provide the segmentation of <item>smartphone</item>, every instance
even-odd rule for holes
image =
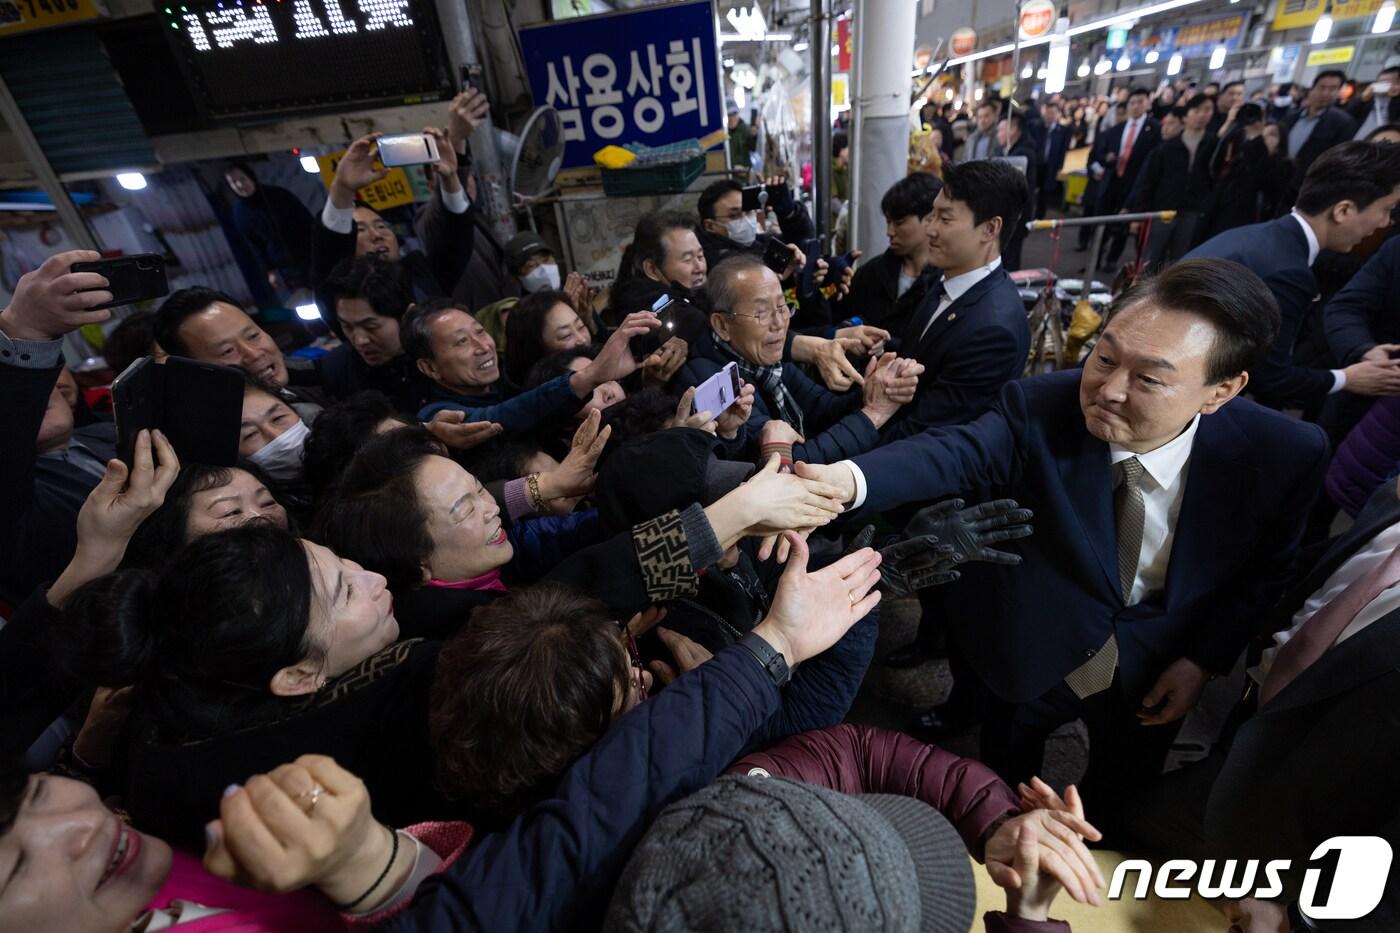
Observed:
[[[736,401],[740,393],[741,385],[736,362],[730,362],[717,373],[696,387],[693,403],[693,413],[707,411],[716,417]]]
[[[786,184],[775,184],[773,185],[756,185],[744,187],[742,191],[742,210],[746,212],[758,210],[768,205],[781,201],[785,195]]]
[[[653,304],[651,309],[658,317],[664,329],[670,334],[675,331],[675,306],[679,301],[664,293]]]
[[[481,80],[483,68],[480,64],[461,65],[459,72],[461,89],[464,90],[469,87],[484,93]]]
[[[762,262],[771,269],[781,278],[784,276],[792,260],[792,252],[784,243],[776,238],[771,238],[768,242],[762,257]]]
[[[157,364],[148,356],[134,361],[111,385],[118,442],[118,454],[128,465],[132,464],[136,437],[141,429],[161,430],[170,441],[182,463],[195,462],[215,466],[236,465],[244,388],[243,372],[234,368],[172,356],[163,364]]]
[[[70,268],[70,272],[95,272],[107,278],[114,299],[89,310],[105,309],[166,296],[169,291],[164,256],[148,253],[89,262],[73,263]]]
[[[438,161],[439,156],[436,138],[426,134],[416,133],[380,137],[377,144],[379,159],[385,167],[397,167],[421,164],[430,164]]]
[[[801,288],[799,294],[803,296],[809,296],[815,292],[817,285],[815,278],[817,261],[821,255],[821,242],[819,238],[810,238],[803,244],[804,260]]]

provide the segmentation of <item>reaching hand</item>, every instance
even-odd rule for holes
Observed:
[[[1171,664],[1159,677],[1152,688],[1144,697],[1137,715],[1142,725],[1158,725],[1172,722],[1186,715],[1195,705],[1211,675],[1200,666],[1187,658],[1181,658]]]
[[[643,360],[640,365],[643,375],[643,381],[649,384],[662,385],[668,384],[686,361],[688,356],[688,344],[682,337],[671,337],[659,348]]]
[[[47,258],[40,266],[21,276],[16,284],[10,305],[0,312],[0,330],[14,340],[46,341],[56,339],[86,324],[106,321],[111,315],[110,310],[89,310],[94,306],[113,300],[108,280],[98,273],[88,272],[72,273],[69,268],[75,263],[99,261],[102,255],[96,251],[75,250],[58,253]]]
[[[825,525],[840,515],[844,508],[836,497],[840,491],[824,483],[780,472],[780,458],[774,454],[759,472],[729,494],[739,497],[747,524],[746,534],[770,536],[789,529],[810,529]]]
[[[863,385],[864,379],[847,357],[847,348],[845,342],[840,340],[824,340],[820,338],[805,338],[814,342],[810,347],[803,362],[808,362],[816,366],[824,382],[832,392],[841,393],[847,391],[853,385]],[[798,345],[796,341],[805,339],[797,337],[794,342],[794,358],[796,358]]]
[[[637,369],[637,362],[630,352],[629,341],[634,337],[643,335],[661,326],[659,318],[649,310],[630,313],[610,336],[593,361],[583,370],[575,375],[575,394],[582,398],[591,393],[593,389],[605,382],[622,380]],[[586,386],[586,391],[579,390]]]
[[[717,427],[714,413],[707,411],[693,412],[695,388],[691,387],[682,394],[673,417],[666,422],[665,428],[684,427],[707,431],[712,434],[716,433]]]
[[[1400,344],[1390,343],[1382,343],[1374,346],[1361,355],[1360,360],[1383,362],[1391,360],[1397,352],[1400,352]]]
[[[461,184],[457,174],[458,160],[457,154],[447,133],[441,129],[432,127],[425,127],[422,132],[436,140],[439,158],[432,166],[445,190],[452,191],[460,190]]]
[[[423,426],[437,439],[447,447],[456,450],[467,450],[483,444],[502,433],[504,426],[493,422],[466,422],[466,412],[458,410],[443,410],[436,413],[429,422],[424,422]]]
[[[588,414],[574,434],[569,452],[557,468],[541,474],[538,481],[541,495],[549,504],[560,500],[565,514],[572,511],[578,499],[591,491],[596,481],[596,466],[611,434],[611,425],[600,430],[601,412],[595,409]]]
[[[633,615],[625,627],[626,633],[637,639],[653,628],[667,616],[667,609],[653,605]]]
[[[954,582],[959,579],[960,574],[955,568],[960,561],[953,545],[936,543],[927,537],[918,537],[899,542],[881,549],[882,592],[889,598],[910,597],[923,588]]]
[[[773,418],[764,423],[760,431],[760,446],[766,446],[774,444],[780,444],[789,446],[802,443],[805,439],[790,425],[781,419]]]
[[[178,475],[180,464],[174,449],[161,431],[143,430],[138,433],[133,449],[133,462],[130,468],[118,458],[109,461],[102,479],[85,500],[77,519],[79,546],[124,547],[141,523],[162,505],[166,494]]]
[[[784,656],[789,666],[793,667],[831,647],[860,619],[872,611],[879,602],[879,554],[867,548],[850,554],[814,573],[807,573],[808,548],[801,536],[786,532],[792,555],[780,580],[769,614],[754,631]]]
[[[862,353],[878,355],[883,346],[890,338],[890,333],[882,328],[869,325],[855,325],[838,329],[834,336],[839,341],[855,340],[859,342]]]
[[[1076,901],[1097,906],[1103,902],[1097,890],[1105,884],[1101,873],[1081,837],[1098,839],[1102,836],[1089,824],[1069,814],[1036,809],[1005,821],[987,842],[985,864],[990,878],[1007,892],[1007,913],[1024,919],[1042,921],[1048,919],[1050,906],[1062,885]]]
[[[713,654],[702,646],[685,636],[661,626],[656,630],[659,637],[671,654],[675,662],[674,667],[661,660],[652,661],[648,666],[654,677],[664,685],[669,685],[681,674],[687,673],[713,658]]]
[[[448,120],[448,131],[453,142],[466,141],[479,126],[489,118],[489,101],[481,91],[471,86],[463,90],[452,99],[449,109]]]
[[[581,318],[586,321],[593,311],[593,303],[594,293],[587,280],[581,273],[574,271],[568,274],[561,287],[561,291],[569,298],[569,302]]]
[[[744,383],[741,387],[739,397],[717,418],[717,431],[719,436],[727,440],[733,440],[737,435],[739,430],[747,423],[752,411],[755,394],[755,390],[752,384]]]
[[[967,509],[962,499],[952,499],[927,507],[917,512],[905,529],[905,534],[911,538],[927,539],[929,544],[952,544],[956,553],[955,562],[978,561],[1014,565],[1022,563],[1020,555],[993,549],[988,545],[1029,536],[1033,531],[1028,523],[1034,514],[1011,499],[993,500]]]
[[[374,162],[377,156],[377,142],[382,133],[371,133],[356,140],[349,146],[337,166],[331,192],[333,202],[337,207],[344,208],[353,206],[357,191],[387,176],[388,169],[374,169]]]
[[[918,387],[919,377],[924,367],[916,362],[899,360],[894,353],[886,353],[878,358],[872,357],[867,366],[863,391],[864,405],[862,410],[878,430],[905,404],[913,400]]]

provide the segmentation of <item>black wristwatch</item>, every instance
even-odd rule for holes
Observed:
[[[791,680],[792,672],[784,657],[757,633],[750,632],[737,643],[752,653],[777,687],[781,688]]]

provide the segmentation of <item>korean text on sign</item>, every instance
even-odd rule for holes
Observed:
[[[404,168],[394,168],[383,178],[357,191],[358,198],[377,211],[413,203],[415,199],[414,189]],[[332,184],[338,164],[345,154],[345,149],[328,155],[317,157],[321,179],[327,191]],[[376,158],[373,164],[375,169],[382,170],[385,166]]]
[[[630,12],[578,19],[521,30],[520,36],[533,92],[538,103],[554,107],[560,113],[566,141],[565,168],[591,164],[593,152],[609,144],[640,143],[653,146],[704,135],[720,126],[724,119],[711,3],[701,2],[647,8]]]

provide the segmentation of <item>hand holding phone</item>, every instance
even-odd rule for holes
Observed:
[[[417,133],[383,136],[378,139],[378,155],[381,162],[385,167],[398,167],[421,164],[431,164],[437,162],[440,156],[436,138],[428,133]]]
[[[775,237],[769,239],[764,251],[762,262],[776,274],[780,279],[784,278],[793,262],[793,253],[785,243]]]
[[[136,438],[142,429],[159,430],[168,438],[182,462],[232,467],[237,461],[244,386],[243,372],[234,368],[172,356],[162,365],[147,357],[142,357],[130,365],[111,385],[118,438],[118,456],[129,465],[133,463]]]
[[[72,263],[70,272],[77,273],[90,272],[100,274],[108,280],[107,290],[113,295],[112,300],[95,306],[88,310],[100,310],[166,296],[169,291],[164,256],[146,253],[88,262]],[[103,289],[83,289],[79,291],[98,291]]]
[[[730,362],[717,373],[696,387],[693,402],[693,413],[708,412],[716,418],[738,400],[741,386],[736,362]]]

